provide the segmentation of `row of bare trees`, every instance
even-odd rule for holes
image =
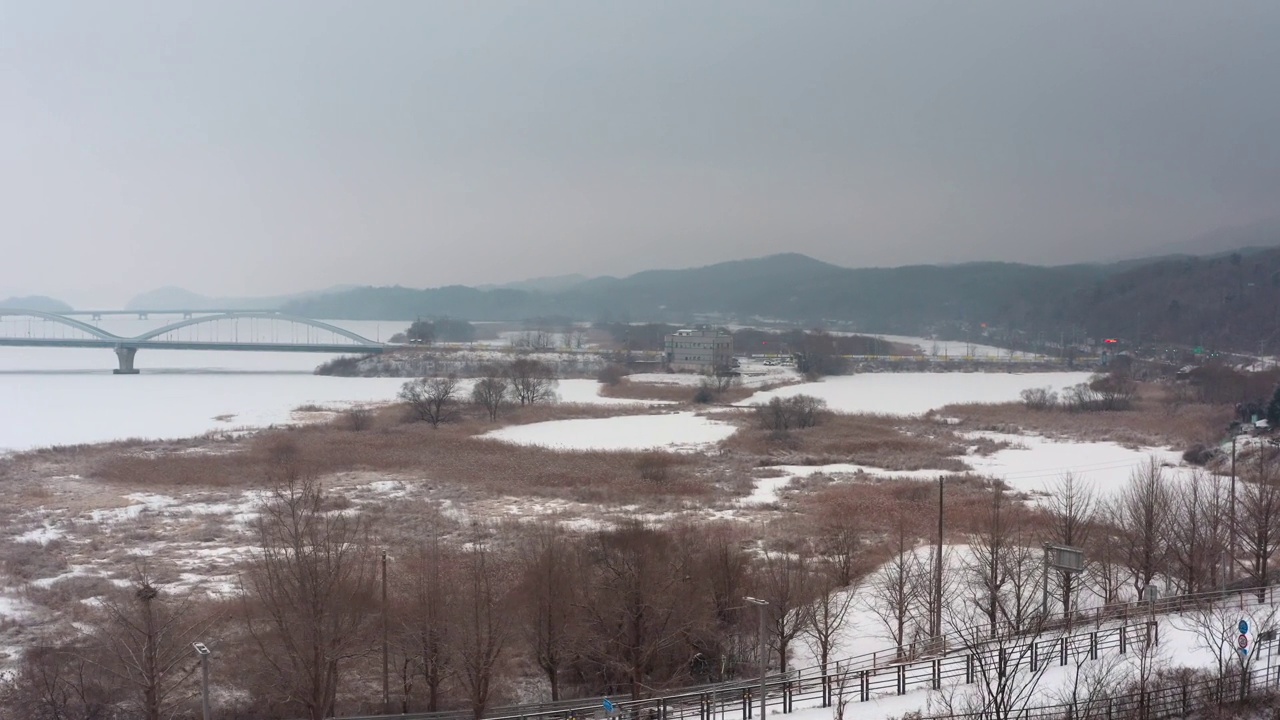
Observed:
[[[500,411],[510,404],[531,405],[555,400],[558,381],[554,367],[543,362],[529,358],[519,358],[506,364],[486,366],[473,384],[469,399],[476,407],[481,408],[491,422],[496,420]],[[433,427],[458,420],[464,399],[459,380],[454,374],[446,377],[419,378],[405,383],[397,396],[407,407],[410,418],[428,423]]]
[[[340,502],[283,457],[254,526],[253,552],[244,562],[235,592],[216,598],[160,580],[142,566],[132,588],[95,602],[70,637],[52,638],[26,656],[2,706],[23,708],[23,718],[141,718],[195,717],[199,707],[199,673],[193,641],[212,647],[214,716],[243,718],[330,717],[336,713],[463,709],[480,718],[494,703],[601,695],[639,698],[662,688],[729,679],[756,672],[757,608],[742,601],[748,595],[764,598],[771,664],[786,669],[802,641],[824,665],[837,655],[852,596],[839,574],[839,563],[817,555],[811,542],[767,552],[751,545],[732,527],[683,526],[660,530],[637,523],[583,534],[552,524],[459,527],[439,514],[426,517],[416,538],[388,546],[362,514]]]
[[[880,620],[884,637],[906,655],[913,644],[931,641],[938,615],[956,617],[944,631],[985,625],[988,636],[1036,627],[1046,615],[1070,618],[1084,605],[1095,607],[1150,597],[1153,586],[1167,593],[1190,594],[1219,590],[1227,586],[1254,587],[1269,584],[1280,543],[1280,478],[1273,471],[1275,449],[1257,445],[1241,464],[1233,501],[1231,478],[1199,471],[1189,476],[1168,472],[1155,457],[1132,471],[1127,484],[1102,496],[1095,487],[1069,474],[1060,478],[1044,502],[1036,506],[1013,500],[997,485],[986,495],[985,506],[959,533],[965,544],[959,548],[948,544],[939,579],[935,548],[921,538],[922,528],[906,508],[899,510],[890,533],[893,556],[867,580],[865,594],[870,612]],[[1046,544],[1083,548],[1087,562],[1082,573],[1047,571],[1042,546]],[[937,608],[938,596],[948,599]]]

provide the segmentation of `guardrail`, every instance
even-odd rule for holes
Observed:
[[[1224,601],[1246,603],[1274,601],[1275,587],[1247,587],[1168,597],[1155,601],[1136,601],[1075,612],[1021,628],[997,623],[995,634],[986,626],[947,633],[941,642],[913,643],[830,662],[825,671],[819,665],[765,677],[766,704],[789,714],[797,701],[829,707],[840,685],[853,702],[973,681],[988,656],[974,650],[976,644],[1037,668],[1043,663],[1065,664],[1086,655],[1092,660],[1108,650],[1126,654],[1134,641],[1160,631],[1156,616],[1213,606]],[[641,700],[613,700],[614,717],[639,720],[751,720],[758,707],[759,677],[714,684],[676,688]],[[484,714],[487,720],[588,720],[602,715],[603,697],[493,708]],[[431,713],[350,716],[347,720],[371,720],[394,717],[404,720],[472,720],[470,711],[442,711]],[[1121,625],[1106,628],[1102,625],[1115,622]],[[1016,642],[1019,637],[1030,637],[1026,642]]]

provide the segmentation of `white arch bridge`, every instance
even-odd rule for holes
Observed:
[[[136,374],[134,359],[139,349],[228,351],[343,353],[379,354],[385,351],[387,346],[336,326],[316,320],[268,311],[229,311],[188,317],[132,337],[123,337],[67,315],[34,310],[0,308],[0,346],[80,348],[109,348],[116,353],[119,364],[115,374]]]

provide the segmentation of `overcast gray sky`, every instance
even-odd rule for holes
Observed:
[[[1280,202],[1280,1],[1118,0],[592,2],[78,2],[0,1],[0,295],[41,291],[77,303],[121,303],[136,292],[171,283],[208,294],[270,294],[348,283],[426,286],[496,282],[560,273],[618,274],[797,250],[848,267],[994,259],[1052,263],[1107,258],[1276,215]]]

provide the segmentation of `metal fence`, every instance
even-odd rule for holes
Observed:
[[[816,667],[767,676],[765,684],[766,706],[788,714],[796,705],[830,707],[840,689],[852,702],[865,702],[880,697],[976,681],[983,668],[999,663],[1012,672],[1026,665],[1033,671],[1050,664],[1064,664],[1082,658],[1096,659],[1100,654],[1110,652],[1126,653],[1139,639],[1158,636],[1158,624],[1145,621],[1139,624],[1092,630],[1074,635],[1047,637],[1040,635],[1019,639],[1006,637],[971,645],[969,650],[931,657],[882,663],[866,662],[852,666],[844,662],[829,664],[827,673]],[[759,678],[684,690],[635,701],[615,700],[613,716],[629,720],[751,720],[759,709]],[[579,700],[495,709],[485,715],[492,720],[563,720],[592,718],[602,714],[602,699]],[[397,715],[408,720],[462,720],[471,716],[463,711]]]
[[[797,702],[805,706],[830,706],[839,687],[851,702],[867,702],[874,698],[973,682],[983,667],[995,662],[1029,663],[1033,670],[1045,663],[1064,665],[1083,657],[1095,659],[1104,652],[1128,653],[1134,642],[1149,636],[1158,641],[1157,616],[1232,603],[1242,607],[1274,600],[1274,587],[1223,590],[1105,606],[1029,623],[1024,627],[997,623],[994,634],[988,626],[951,632],[941,640],[861,654],[829,663],[827,668],[811,667],[766,676],[766,706],[789,714]],[[759,677],[721,683],[673,689],[642,700],[614,700],[613,716],[628,720],[752,720],[759,707]],[[585,720],[602,716],[603,697],[493,708],[484,714],[487,720]],[[405,720],[471,720],[472,713],[460,710],[429,713],[354,716],[350,720],[396,717]],[[1055,715],[1028,715],[1024,717],[1059,717]]]
[[[929,720],[1159,720],[1167,718],[1187,718],[1198,712],[1212,708],[1268,702],[1273,703],[1280,688],[1280,667],[1261,667],[1244,672],[1237,671],[1191,683],[1167,679],[1152,683],[1150,688],[1123,694],[1078,699],[1071,702],[1048,705],[1022,707],[1002,713],[982,709],[968,713],[930,716]]]

